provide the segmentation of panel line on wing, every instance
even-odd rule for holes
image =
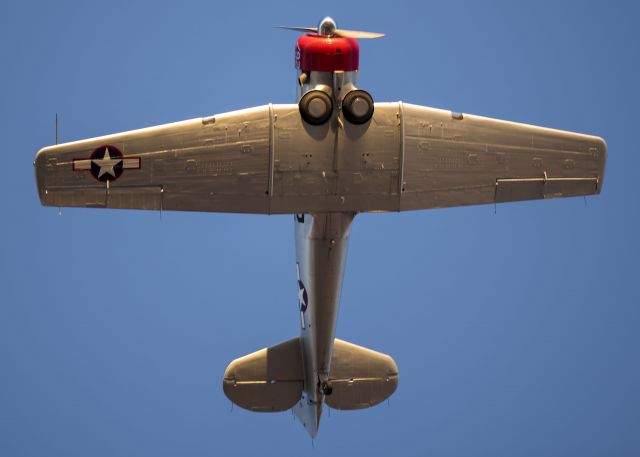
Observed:
[[[273,194],[273,189],[274,185],[273,181],[274,175],[274,143],[275,117],[274,113],[273,104],[269,102],[269,139],[268,144],[269,144],[268,185],[268,213],[271,214],[271,205]]]
[[[398,104],[399,108],[398,114],[399,118],[400,136],[400,161],[399,165],[400,171],[399,175],[398,192],[400,198],[405,190],[404,175],[405,142],[405,132],[404,113],[404,109],[403,102],[399,100]]]

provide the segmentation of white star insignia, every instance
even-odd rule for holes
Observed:
[[[297,274],[298,280],[298,288],[299,286],[298,296],[300,307],[301,312],[305,312],[304,311],[308,305],[307,301],[308,297],[308,295],[306,300],[305,297],[306,293],[307,295],[306,289],[304,285],[300,279],[300,272],[299,265],[300,264],[296,263]]]
[[[303,308],[306,304],[304,300],[304,294],[305,290],[304,288],[299,286],[299,288],[298,297],[301,308]]]
[[[105,148],[104,155],[102,159],[94,159],[91,161],[101,169],[98,174],[98,178],[102,177],[103,175],[108,174],[115,178],[116,178],[114,167],[119,164],[122,160],[121,158],[117,159],[112,159],[109,152],[108,148]]]

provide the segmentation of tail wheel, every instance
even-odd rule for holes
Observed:
[[[342,110],[345,118],[353,124],[364,124],[370,120],[374,112],[374,103],[372,98],[369,93],[363,90],[352,90],[343,98],[342,105]]]
[[[302,117],[307,123],[314,125],[320,125],[326,122],[331,117],[333,109],[333,102],[330,96],[322,90],[311,90],[302,97],[299,102],[299,110]]]
[[[332,382],[330,381],[325,381],[321,383],[321,390],[324,395],[327,396],[331,395],[333,390]]]

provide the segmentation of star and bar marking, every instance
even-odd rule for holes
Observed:
[[[121,176],[125,169],[141,169],[141,157],[125,157],[117,147],[110,145],[102,145],[94,150],[89,158],[81,159],[74,159],[72,167],[74,171],[90,171],[94,178],[102,182],[107,182],[114,181]]]
[[[308,306],[308,294],[305,286],[300,278],[300,270],[299,263],[296,263],[297,276],[298,280],[298,296],[300,312],[301,326],[304,330],[305,326],[305,322],[304,315]]]

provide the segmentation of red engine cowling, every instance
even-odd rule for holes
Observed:
[[[332,37],[325,37],[315,34],[307,34],[299,38],[296,45],[295,67],[303,71],[320,71],[324,72],[345,71],[354,71],[358,70],[359,58],[359,46],[357,40],[352,38]]]

